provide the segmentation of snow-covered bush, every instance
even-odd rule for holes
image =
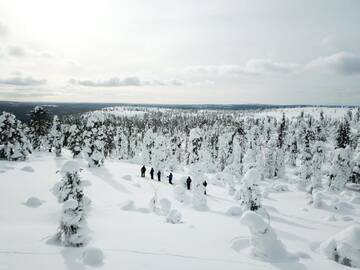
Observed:
[[[22,129],[21,122],[17,120],[14,115],[6,112],[2,112],[4,113],[0,117],[0,159],[4,159],[12,161],[21,160],[25,160],[31,151],[29,142]]]
[[[241,216],[243,213],[243,211],[241,207],[235,206],[230,207],[226,212],[226,215],[233,216]]]
[[[177,224],[182,222],[182,215],[178,210],[174,209],[172,209],[168,214],[166,218],[166,222],[174,224]]]
[[[84,196],[82,182],[80,177],[78,164],[72,161],[67,161],[60,171],[62,177],[61,181],[54,186],[53,191],[54,194],[62,205],[62,211],[59,228],[57,234],[55,235],[56,239],[62,242],[66,246],[72,246],[77,247],[82,246],[87,243],[88,239],[86,218],[88,210],[90,204],[90,200]]]
[[[275,262],[282,261],[286,260],[294,256],[289,254],[283,244],[278,238],[275,232],[269,224],[259,215],[251,211],[246,211],[242,216],[240,221],[244,225],[248,226],[251,234],[250,239],[250,255],[263,260]]]
[[[354,225],[349,227],[335,235],[331,237],[320,245],[320,250],[326,257],[339,263],[348,266],[356,267],[360,267],[360,225]]]

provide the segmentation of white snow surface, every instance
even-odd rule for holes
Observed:
[[[250,270],[293,269],[297,270],[314,269],[338,270],[348,268],[324,257],[318,248],[320,244],[348,227],[360,223],[360,204],[352,202],[359,192],[349,190],[350,196],[342,197],[338,194],[326,191],[322,192],[325,205],[336,205],[341,211],[328,207],[309,207],[306,193],[298,190],[292,183],[284,182],[289,188],[288,192],[271,193],[270,198],[264,198],[263,206],[271,217],[271,227],[276,233],[277,237],[291,254],[302,254],[291,260],[262,261],[239,251],[249,249],[251,235],[247,226],[241,224],[240,217],[226,214],[231,207],[239,206],[239,202],[229,195],[227,189],[210,183],[207,188],[207,210],[199,211],[192,207],[192,200],[176,200],[174,194],[183,194],[183,189],[174,192],[175,185],[138,177],[141,165],[115,160],[107,160],[102,168],[88,168],[85,160],[77,159],[76,164],[84,170],[80,172],[81,179],[91,183],[84,188],[85,195],[91,199],[92,203],[87,220],[91,239],[88,247],[69,248],[49,243],[58,227],[62,207],[50,190],[62,178],[57,172],[69,161],[73,160],[71,154],[65,150],[62,158],[56,158],[50,153],[39,153],[30,156],[26,162],[16,162],[0,161],[0,188],[1,192],[0,201],[0,269],[30,270],[45,269],[57,270],[62,269],[80,270],[87,269],[122,269],[137,270],[141,269],[172,270],[194,269],[199,270],[216,270],[221,269],[232,270],[245,269]],[[159,199],[166,198],[171,202],[171,208],[182,214],[181,223],[175,225],[166,221],[165,217],[149,210],[149,201],[154,195],[154,187]],[[24,207],[24,203],[28,198],[36,196],[47,202],[36,208]],[[187,174],[174,172],[174,183]],[[259,184],[262,190],[271,185],[270,181],[261,181]],[[20,169],[30,165],[34,170],[32,174]],[[123,180],[122,175],[132,175],[132,181]],[[192,191],[185,190],[186,197],[192,198]],[[232,246],[235,240],[238,244],[236,251]],[[342,217],[350,217],[354,220],[343,220]],[[299,177],[290,173],[289,178]],[[334,219],[327,217],[337,215]],[[90,247],[97,247],[93,251]]]

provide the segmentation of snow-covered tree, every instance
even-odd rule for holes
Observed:
[[[352,169],[350,164],[351,160],[351,152],[350,147],[345,147],[347,148],[340,148],[336,149],[330,170],[329,183],[329,189],[333,191],[342,191],[346,183],[349,179],[350,178]]]
[[[195,128],[191,130],[189,136],[189,144],[188,148],[189,156],[188,163],[191,164],[196,163],[199,161],[200,155],[199,155],[203,140],[202,132],[200,128]]]
[[[72,153],[74,158],[78,157],[81,153],[83,145],[83,134],[82,130],[80,130],[79,126],[75,124],[72,124],[69,129],[68,146],[69,149]]]
[[[360,152],[358,152],[354,157],[351,164],[352,170],[351,177],[350,175],[350,180],[351,182],[360,184]]]
[[[274,177],[275,175],[275,154],[276,142],[274,138],[272,136],[268,142],[263,150],[264,158],[264,166],[263,171],[264,169],[264,174],[265,178],[269,178],[270,179]]]
[[[337,132],[336,138],[337,148],[346,148],[351,143],[350,138],[351,140],[351,134],[349,121],[346,119],[342,122],[340,122]]]
[[[242,206],[247,210],[255,211],[259,209],[260,208],[262,204],[261,199],[262,201],[261,193],[258,185],[261,179],[260,173],[258,169],[256,168],[252,168],[247,171],[242,180],[242,184],[238,195],[240,199],[241,203]]]
[[[51,128],[49,136],[51,139],[50,147],[53,149],[54,149],[56,156],[61,156],[62,149],[63,143],[63,137],[61,125],[60,121],[57,115],[55,115],[53,119],[53,123]]]
[[[60,172],[62,177],[61,181],[54,186],[53,193],[57,198],[59,203],[62,203],[62,212],[60,221],[60,225],[56,234],[55,238],[60,241],[66,246],[80,247],[87,243],[88,239],[86,218],[88,210],[90,204],[90,200],[84,196],[83,185],[79,173],[79,169],[78,164],[72,161],[69,161],[65,163]]]
[[[304,188],[306,186],[310,183],[313,173],[312,161],[313,155],[311,149],[310,141],[311,133],[308,129],[305,133],[304,144],[304,146],[301,155],[301,161],[300,172],[301,184]]]
[[[84,139],[85,145],[84,150],[87,155],[88,159],[88,163],[89,167],[95,167],[93,166],[99,167],[103,165],[104,161],[104,152],[105,138],[103,130],[103,125],[102,116],[93,114],[87,119],[86,130],[84,135]]]
[[[30,137],[33,149],[36,150],[40,150],[44,145],[46,141],[47,137],[51,124],[51,120],[48,112],[45,108],[40,106],[37,106],[31,111],[30,116],[30,121],[29,125],[30,131]]]
[[[21,160],[25,160],[27,156],[31,153],[30,144],[22,129],[21,122],[16,119],[15,115],[5,112],[0,116],[0,159],[4,159],[12,161]]]
[[[320,142],[317,142],[314,147],[314,153],[311,161],[313,170],[311,178],[311,187],[317,189],[321,188],[322,186],[322,166],[324,159],[324,150]]]

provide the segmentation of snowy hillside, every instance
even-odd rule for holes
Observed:
[[[42,153],[33,154],[27,162],[0,162],[0,186],[1,190],[0,203],[0,269],[91,269],[98,261],[84,263],[84,251],[94,248],[98,249],[106,256],[100,269],[262,269],[343,269],[347,268],[327,259],[319,251],[319,244],[336,233],[360,221],[360,206],[359,193],[347,190],[339,195],[324,193],[324,206],[317,208],[310,205],[306,193],[297,190],[294,185],[283,181],[261,182],[261,190],[267,190],[268,195],[264,200],[264,206],[270,215],[271,225],[286,248],[293,256],[283,260],[271,261],[263,261],[249,256],[248,252],[250,232],[248,228],[240,223],[240,217],[227,214],[228,209],[240,205],[227,192],[224,188],[214,185],[208,185],[208,211],[198,211],[193,209],[190,202],[181,203],[174,198],[174,187],[164,182],[150,181],[148,174],[145,179],[139,177],[139,165],[118,161],[109,161],[101,168],[88,168],[83,159],[76,160],[83,169],[81,176],[86,183],[85,193],[92,201],[88,219],[91,239],[89,245],[82,248],[71,248],[54,245],[49,241],[56,231],[61,207],[49,190],[60,180],[60,175],[56,173],[67,160],[73,160],[67,151],[63,157],[57,158],[50,154]],[[154,194],[156,189],[158,197],[170,200],[173,208],[178,210],[183,216],[183,222],[179,224],[165,223],[165,217],[150,211],[149,203]],[[174,173],[174,184],[179,183],[182,174]],[[342,205],[342,208],[335,210],[334,204]],[[295,177],[289,170],[289,179]],[[189,191],[185,196],[192,197]],[[93,256],[99,255],[96,249]]]
[[[60,119],[56,116],[51,119],[45,107],[35,107],[30,113],[31,122],[25,124],[17,120],[14,115],[4,112],[0,118],[0,269],[131,269],[241,269],[343,269],[360,265],[360,109],[332,108],[309,108],[263,111],[235,112],[151,109],[108,109]]]

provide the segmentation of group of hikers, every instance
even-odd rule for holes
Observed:
[[[191,186],[192,180],[189,175],[186,180],[186,184],[187,190],[191,190]],[[145,165],[143,165],[140,170],[141,174],[141,177],[144,178],[146,173],[146,169]],[[169,184],[173,185],[172,179],[173,181],[173,175],[170,171],[170,173],[167,177],[169,182]],[[154,168],[151,168],[150,171],[150,176],[151,180],[154,180],[154,175],[155,171]],[[157,179],[160,183],[161,181],[161,172],[162,171],[158,170],[157,175]],[[202,183],[205,189],[204,192],[205,196],[206,194],[206,190],[207,184],[206,180]]]

